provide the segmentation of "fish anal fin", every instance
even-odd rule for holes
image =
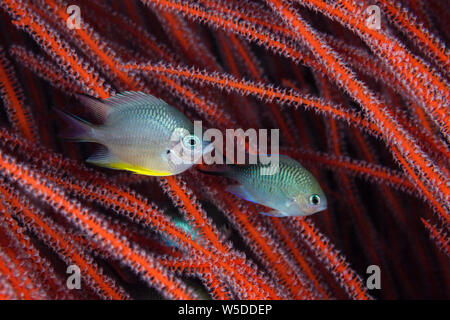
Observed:
[[[236,185],[230,185],[225,188],[226,191],[233,194],[238,197],[245,200],[255,203],[259,203],[243,186],[239,184],[234,184]]]
[[[120,161],[117,157],[112,154],[107,148],[99,147],[87,160],[86,158],[86,162],[99,166],[106,167],[110,167],[111,164],[119,163]]]
[[[289,215],[284,214],[281,212],[277,210],[273,210],[266,212],[262,211],[258,213],[264,215],[266,215],[267,216],[280,218],[282,217],[286,217]]]
[[[165,171],[161,171],[148,169],[143,167],[136,166],[124,163],[120,163],[116,168],[113,169],[117,169],[130,171],[138,174],[150,176],[169,176],[173,175],[173,173]]]
[[[86,160],[86,162],[99,166],[117,170],[124,170],[133,172],[138,174],[152,176],[169,176],[174,174],[164,171],[153,170],[124,162],[116,157],[111,152],[106,149],[102,148],[98,150]]]

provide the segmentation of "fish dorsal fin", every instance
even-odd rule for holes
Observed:
[[[101,121],[99,122],[104,123],[110,114],[111,112],[111,107],[103,102],[103,101],[83,95],[77,95],[77,97],[82,103],[82,104],[88,108],[90,114],[94,116],[96,120]]]
[[[280,154],[279,157],[280,161],[289,166],[298,167],[303,167],[298,161],[286,155],[284,155]]]
[[[141,92],[133,91],[125,91],[109,98],[103,100],[102,102],[112,108],[126,108],[139,106],[158,107],[165,107],[169,105],[162,100],[152,95]]]

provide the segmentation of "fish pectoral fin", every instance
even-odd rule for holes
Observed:
[[[108,150],[104,148],[98,150],[85,161],[98,166],[119,170],[124,170],[133,172],[138,174],[152,176],[169,176],[174,174],[169,172],[163,171],[154,170],[143,167],[138,166],[124,162],[115,156]]]
[[[225,188],[226,191],[233,194],[238,197],[245,200],[255,203],[259,203],[243,186],[239,184],[234,184],[236,185],[230,185]]]
[[[205,155],[213,151],[215,147],[214,143],[212,142],[208,144],[202,149],[202,154]]]
[[[281,217],[285,217],[289,216],[277,210],[273,210],[266,212],[262,211],[258,213],[260,214],[272,217],[276,217],[281,218]]]

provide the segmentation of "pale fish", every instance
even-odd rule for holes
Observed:
[[[326,209],[327,207],[327,200],[325,195],[319,184],[312,174],[307,170],[297,161],[287,156],[280,155],[278,166],[259,164],[235,165],[235,164],[224,166],[217,170],[199,170],[205,173],[228,177],[240,183],[226,187],[227,191],[241,198],[251,202],[263,205],[272,209],[270,212],[260,212],[261,214],[278,217],[297,216],[307,216]]]
[[[194,130],[194,124],[178,110],[159,99],[151,95],[140,92],[125,92],[104,100],[99,100],[79,95],[80,99],[101,124],[95,125],[69,114],[58,111],[68,124],[64,137],[78,141],[99,143],[105,147],[100,149],[85,161],[103,167],[126,170],[145,175],[158,176],[168,176],[178,174],[188,169],[197,162],[206,153],[212,150],[213,146],[211,142],[203,140],[201,129]]]

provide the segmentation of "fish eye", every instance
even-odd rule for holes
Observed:
[[[314,194],[310,196],[309,200],[310,204],[317,205],[320,203],[320,199],[319,195],[315,194]]]
[[[194,149],[200,144],[200,140],[197,136],[193,135],[188,135],[183,138],[183,145],[187,148]]]

